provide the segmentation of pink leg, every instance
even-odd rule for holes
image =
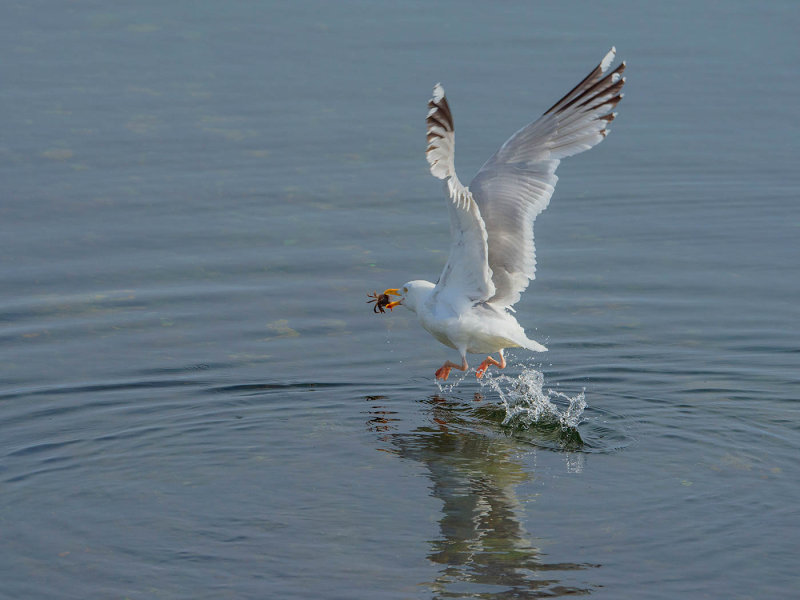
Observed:
[[[435,376],[437,379],[446,380],[449,378],[450,370],[454,368],[462,371],[466,371],[468,367],[468,364],[465,356],[462,356],[462,362],[460,365],[447,360],[444,365],[436,371]]]
[[[506,366],[506,362],[502,349],[499,353],[500,358],[499,362],[489,356],[481,363],[476,371],[476,377],[479,379],[483,377],[489,365],[494,365],[499,367],[497,368],[504,369]]]

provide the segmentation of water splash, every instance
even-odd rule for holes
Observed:
[[[521,373],[515,377],[504,375],[487,375],[481,382],[482,387],[487,386],[499,395],[505,408],[506,414],[502,425],[527,428],[533,425],[558,425],[562,431],[575,430],[582,421],[583,412],[587,405],[583,391],[574,397],[552,389],[545,389],[543,373],[529,367],[524,367]]]
[[[444,381],[436,379],[435,382],[439,389],[439,392],[444,394],[453,392],[467,377],[470,373],[470,371],[461,372],[459,371],[452,371],[448,380]],[[474,378],[474,373],[472,373],[472,374]]]

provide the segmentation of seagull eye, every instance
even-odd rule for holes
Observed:
[[[408,288],[406,287],[403,288],[403,293],[406,294],[408,293]]]

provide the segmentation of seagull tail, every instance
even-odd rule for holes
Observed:
[[[541,344],[533,340],[526,338],[525,343],[521,344],[521,346],[529,350],[540,352],[544,352],[548,351],[548,348]]]

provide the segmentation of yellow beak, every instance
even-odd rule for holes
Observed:
[[[397,288],[389,288],[391,289],[386,289],[383,293],[388,296],[389,295],[401,296]],[[400,300],[387,303],[386,308],[392,310],[396,306],[400,305],[402,301]]]

